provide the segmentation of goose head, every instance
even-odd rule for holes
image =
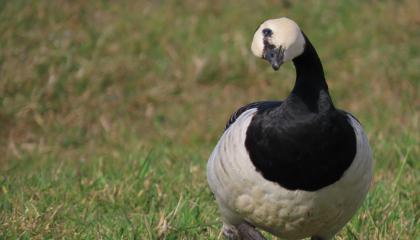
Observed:
[[[251,47],[253,54],[268,61],[274,70],[278,70],[283,63],[289,60],[291,60],[303,53],[305,48],[305,37],[297,24],[290,19],[284,17],[282,18],[266,20],[259,26],[254,35]]]

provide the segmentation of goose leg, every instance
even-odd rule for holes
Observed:
[[[225,237],[225,239],[232,240],[241,240],[240,236],[237,229],[233,226],[225,224],[223,224],[223,229],[222,227],[223,234]]]
[[[244,240],[266,240],[266,238],[254,227],[246,223],[241,223],[237,228],[240,236],[241,238],[239,239]]]

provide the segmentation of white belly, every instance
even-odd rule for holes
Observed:
[[[313,192],[298,190],[290,191],[273,182],[267,181],[256,170],[250,159],[245,146],[246,130],[257,109],[251,109],[242,114],[229,129],[225,131],[214,150],[209,160],[207,169],[208,181],[219,205],[224,223],[235,225],[246,221],[277,236],[289,239],[298,239],[313,236],[318,236],[327,238],[331,237],[346,224],[361,205],[367,193],[372,177],[372,167],[371,154],[367,139],[360,124],[354,119],[350,117],[357,139],[357,152],[354,160],[349,168],[344,173],[340,180],[333,184]]]

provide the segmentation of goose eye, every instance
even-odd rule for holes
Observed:
[[[271,29],[267,28],[266,28],[262,30],[262,32],[265,38],[266,37],[270,37],[272,34],[273,33]]]

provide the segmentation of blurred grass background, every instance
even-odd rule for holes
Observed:
[[[279,72],[273,72],[266,63],[252,56],[249,47],[255,29],[264,19],[285,16],[295,19],[311,40],[322,59],[331,93],[337,106],[355,114],[364,125],[369,137],[376,163],[375,182],[362,210],[336,239],[419,239],[420,209],[419,119],[420,115],[420,4],[417,0],[385,1],[231,1],[104,1],[33,1],[16,0],[0,2],[0,239],[96,238],[106,239],[219,239],[221,225],[215,204],[206,183],[205,170],[206,161],[230,114],[240,106],[253,101],[285,98],[293,85],[295,73],[292,64],[285,64]]]

